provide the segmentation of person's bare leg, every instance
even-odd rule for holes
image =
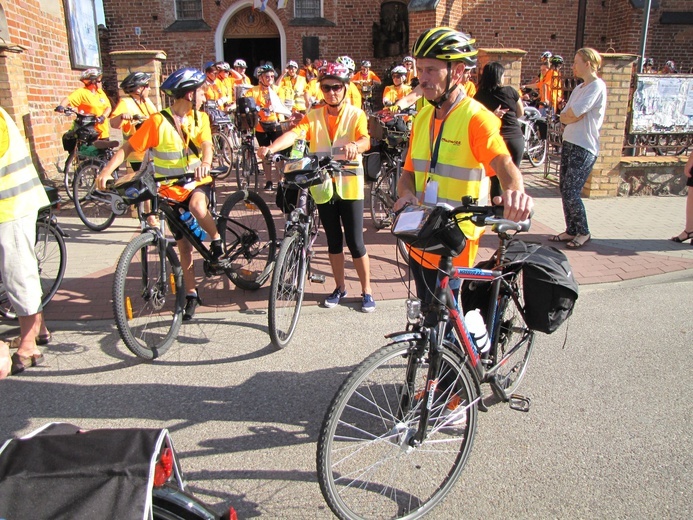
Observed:
[[[688,186],[687,191],[685,222],[685,229],[677,236],[680,241],[688,240],[692,236],[688,234],[693,233],[693,187]]]
[[[8,344],[0,340],[0,380],[3,379],[9,375],[11,370],[11,360],[9,351]]]
[[[370,279],[370,266],[369,257],[366,253],[363,257],[353,260],[354,266],[357,272],[361,285],[363,294],[372,294]]]
[[[179,251],[180,261],[183,272],[184,286],[186,294],[194,294],[196,291],[196,283],[194,271],[194,263],[192,255],[192,245],[185,239],[177,240],[177,244]]]
[[[38,313],[27,316],[18,316],[18,320],[20,325],[20,341],[17,353],[21,356],[28,357],[36,354],[40,354],[40,352],[36,345],[35,340],[41,329],[42,313]]]
[[[216,240],[220,238],[214,219],[208,209],[208,199],[204,193],[197,191],[191,197],[189,203],[189,209],[192,214],[197,220],[200,226],[207,234],[210,238],[210,240]]]
[[[334,279],[335,279],[336,286],[340,291],[344,291],[346,289],[345,282],[345,261],[344,252],[337,254],[329,254],[329,257]]]

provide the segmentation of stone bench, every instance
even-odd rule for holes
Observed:
[[[621,179],[618,195],[623,196],[656,195],[687,195],[686,179],[683,169],[688,159],[688,155],[650,156],[622,157],[618,166]]]

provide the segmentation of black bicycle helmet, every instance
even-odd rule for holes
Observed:
[[[258,77],[263,74],[268,73],[273,73],[277,74],[274,68],[271,64],[262,64],[264,65],[260,65],[257,69],[257,75]]]
[[[564,64],[564,59],[559,55],[553,55],[549,60],[550,64],[556,66],[560,66]]]
[[[149,82],[151,78],[151,74],[143,72],[133,72],[128,74],[120,84],[120,88],[126,93],[131,93],[135,91],[141,87],[148,86]]]
[[[198,70],[193,68],[182,68],[169,75],[167,79],[162,83],[161,88],[168,96],[179,97],[186,93],[197,89],[204,83],[206,78],[205,74]]]
[[[418,37],[413,48],[413,54],[418,59],[435,59],[450,62],[461,62],[468,66],[476,66],[478,50],[473,47],[475,40],[465,33],[455,30],[449,27],[438,27],[427,30]]]
[[[363,60],[361,63],[361,65],[362,67],[371,68],[371,62],[368,60]]]

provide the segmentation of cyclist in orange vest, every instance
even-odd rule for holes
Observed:
[[[68,96],[62,100],[55,110],[62,113],[67,106],[71,106],[80,114],[101,117],[103,120],[95,125],[95,129],[99,134],[99,139],[108,139],[110,132],[107,120],[111,112],[111,106],[110,101],[102,88],[102,73],[100,69],[96,68],[91,68],[82,72],[80,79],[84,86],[74,91]]]

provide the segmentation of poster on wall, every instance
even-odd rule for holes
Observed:
[[[70,55],[72,67],[76,69],[84,69],[101,66],[99,43],[94,0],[64,0],[65,16],[69,40]]]
[[[646,75],[636,76],[636,86],[633,97],[630,134],[645,133],[660,133],[664,134],[683,133],[693,133],[693,76],[681,74],[669,75]]]

